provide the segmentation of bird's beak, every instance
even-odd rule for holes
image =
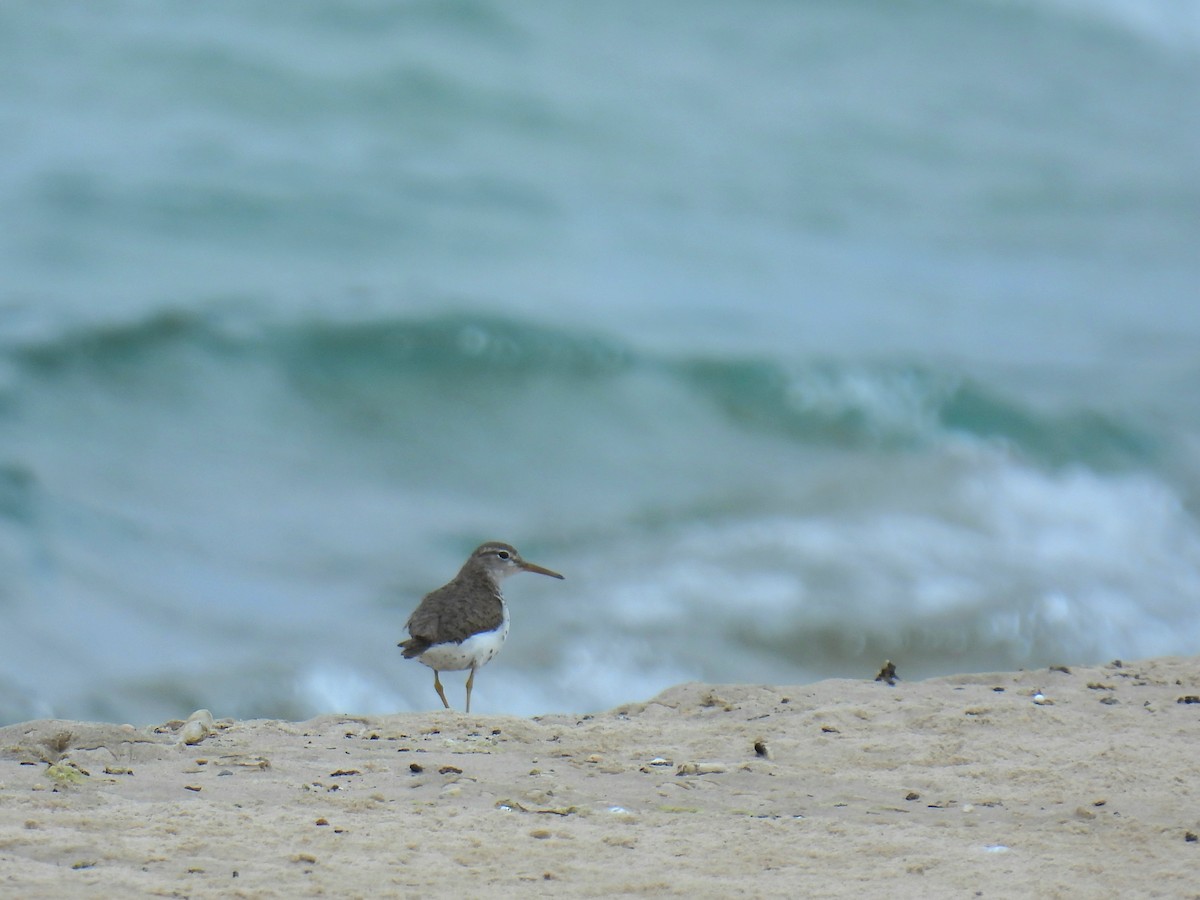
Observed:
[[[564,576],[556,572],[529,562],[521,561],[520,565],[522,570],[525,571],[544,575],[564,580]]]

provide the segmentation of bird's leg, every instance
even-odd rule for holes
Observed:
[[[450,709],[450,705],[448,702],[444,692],[443,687],[440,681],[438,672],[435,668],[434,673],[434,687],[443,703],[445,708]]]
[[[470,674],[466,682],[466,712],[470,712],[470,702],[474,676],[476,671],[476,666],[471,666]]]

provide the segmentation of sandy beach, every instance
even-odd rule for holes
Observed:
[[[942,678],[914,683],[834,680],[803,686],[686,684],[594,716],[549,715],[532,719],[444,711],[379,717],[330,715],[303,722],[217,720],[210,731],[176,722],[154,728],[49,720],[0,728],[0,896],[31,898],[138,896],[232,897],[533,896],[667,895],[671,896],[1200,897],[1200,659],[1165,659]]]

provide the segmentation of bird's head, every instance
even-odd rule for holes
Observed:
[[[479,567],[497,581],[521,571],[536,573],[560,579],[565,576],[551,570],[525,561],[513,546],[500,542],[488,542],[483,544],[472,553],[468,564]]]

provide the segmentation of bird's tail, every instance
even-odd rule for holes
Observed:
[[[402,650],[402,654],[404,658],[411,658],[418,657],[426,651],[431,645],[430,641],[416,637],[412,637],[397,644]]]

